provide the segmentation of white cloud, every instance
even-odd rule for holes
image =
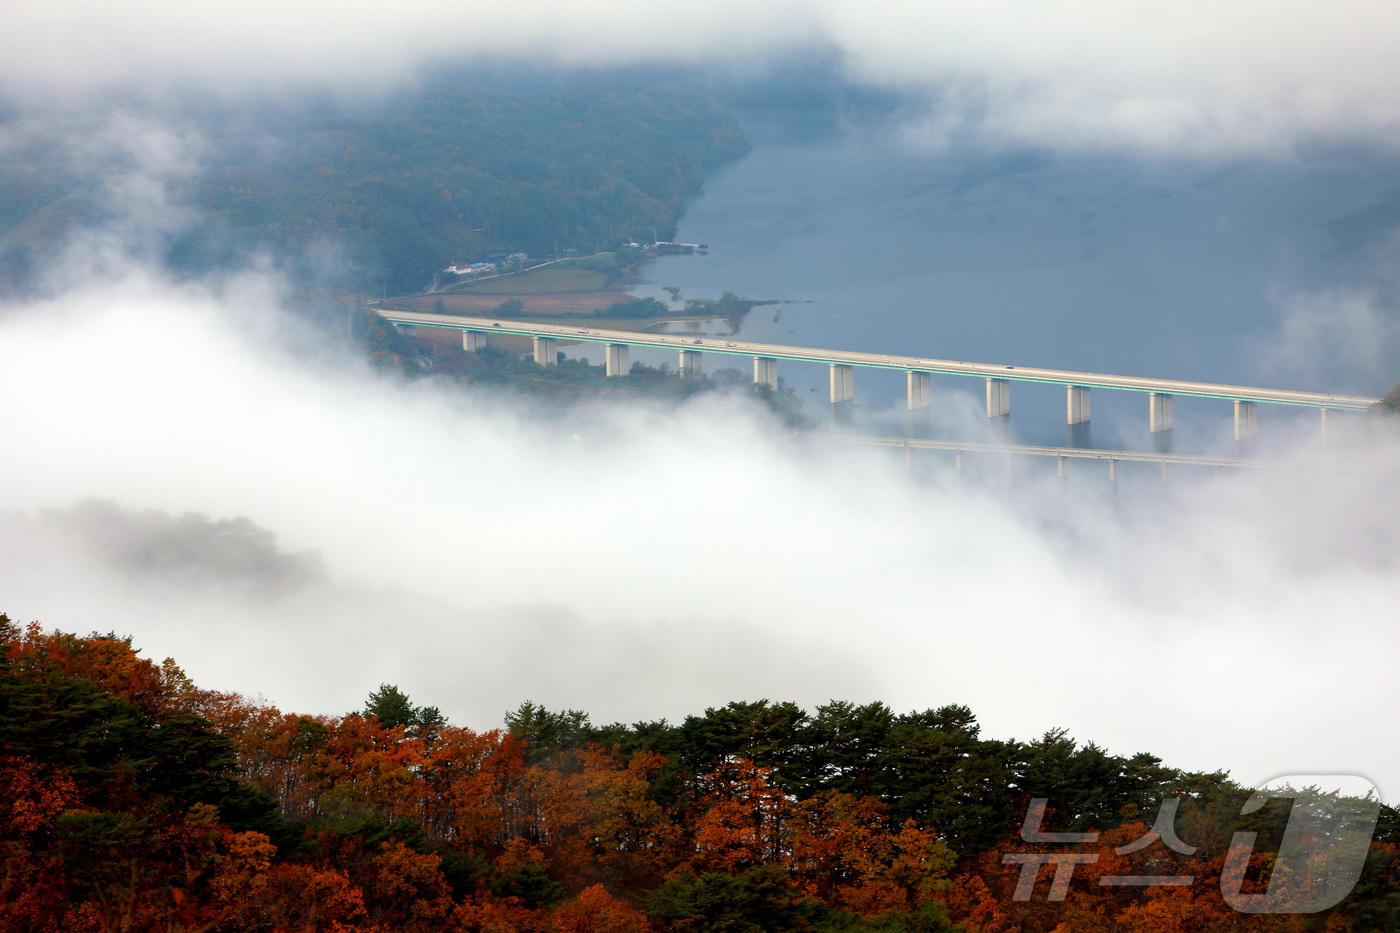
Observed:
[[[1368,0],[1337,5],[1300,0],[1271,4],[1240,0],[1222,3],[1103,2],[1092,0],[1046,3],[1016,0],[987,3],[907,4],[894,0],[874,6],[835,3],[829,32],[847,53],[853,75],[896,86],[927,86],[948,92],[948,104],[991,137],[1067,149],[1115,148],[1199,154],[1276,149],[1304,142],[1358,136],[1394,140],[1400,114],[1392,50],[1400,25],[1395,6]]]
[[[70,630],[129,631],[150,656],[175,655],[202,684],[264,695],[290,709],[340,712],[385,680],[483,729],[526,697],[622,720],[680,715],[740,697],[885,699],[899,710],[967,702],[993,735],[1027,737],[1058,725],[1124,754],[1147,749],[1182,767],[1230,767],[1246,782],[1288,772],[1358,771],[1390,789],[1400,785],[1400,754],[1375,738],[1373,711],[1400,700],[1390,661],[1399,645],[1391,617],[1400,595],[1395,470],[1400,450],[1393,428],[1308,458],[1287,475],[1242,475],[1197,485],[1178,472],[1173,496],[1112,497],[1096,482],[1065,493],[1030,479],[1012,495],[942,474],[914,483],[897,455],[836,449],[786,437],[745,407],[710,400],[673,413],[623,405],[543,419],[516,401],[376,378],[358,370],[305,362],[267,336],[290,327],[270,306],[271,288],[252,278],[219,294],[150,277],[110,282],[0,313],[0,509],[18,512],[0,522],[0,609]],[[251,518],[291,551],[318,550],[326,575],[300,585],[260,589],[211,578],[148,572],[39,513],[97,495],[129,509]]]
[[[1279,303],[1279,318],[1276,328],[1257,350],[1256,368],[1266,377],[1287,383],[1315,386],[1330,384],[1361,384],[1382,385],[1393,378],[1400,353],[1400,311],[1386,303],[1376,291],[1338,290],[1291,294]]]
[[[717,62],[748,70],[805,47],[831,49],[855,80],[909,90],[933,101],[913,136],[938,143],[952,130],[990,140],[1057,147],[1200,154],[1283,151],[1309,142],[1361,139],[1395,142],[1400,124],[1400,76],[1394,50],[1400,43],[1400,8],[1383,0],[1302,0],[1157,3],[1144,0],[1016,0],[920,2],[905,0],[772,0],[762,3],[526,0],[505,8],[425,0],[394,4],[333,5],[311,0],[214,5],[145,0],[118,5],[79,0],[11,4],[0,9],[0,87],[19,97],[80,94],[131,84],[173,89],[190,84],[274,93],[291,86],[331,86],[351,94],[408,79],[426,62],[520,59],[579,67],[636,63]]]

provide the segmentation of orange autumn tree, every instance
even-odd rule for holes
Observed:
[[[800,890],[827,905],[865,915],[912,910],[926,902],[943,898],[943,883],[955,859],[935,833],[909,821],[897,828],[891,824],[887,806],[878,799],[831,792],[801,802],[792,820],[791,852],[784,861]]]
[[[797,811],[797,801],[777,784],[772,767],[759,766],[746,758],[723,765],[700,779],[698,786],[703,813],[694,821],[693,839],[695,851],[691,861],[696,870],[733,873],[754,866],[782,861],[790,851],[791,820]]]

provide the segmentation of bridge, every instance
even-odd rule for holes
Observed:
[[[1019,382],[1061,385],[1066,388],[1067,422],[1071,429],[1090,421],[1090,391],[1097,388],[1147,394],[1149,430],[1155,436],[1172,428],[1174,396],[1216,399],[1233,403],[1235,438],[1240,441],[1257,435],[1257,405],[1261,403],[1317,408],[1325,436],[1328,411],[1363,411],[1377,403],[1379,398],[985,363],[756,343],[721,337],[692,337],[590,328],[585,321],[573,326],[374,308],[383,319],[399,327],[439,328],[462,331],[463,347],[470,352],[484,347],[490,334],[531,337],[535,359],[541,365],[554,365],[559,340],[603,345],[608,376],[624,375],[630,370],[629,351],[632,346],[676,350],[680,374],[702,372],[701,354],[752,358],[754,381],[776,387],[779,360],[828,364],[830,373],[830,400],[837,407],[854,400],[854,368],[897,370],[906,372],[908,408],[913,411],[931,406],[930,378],[934,375],[977,377],[985,380],[986,412],[989,419],[1010,416],[1010,384]]]

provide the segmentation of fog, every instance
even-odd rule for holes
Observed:
[[[182,93],[196,87],[228,94],[281,94],[294,87],[361,97],[412,80],[427,66],[488,61],[522,61],[578,68],[647,64],[698,65],[745,75],[761,74],[796,54],[830,55],[848,80],[910,95],[909,137],[933,148],[964,137],[1072,150],[1105,149],[1200,155],[1240,152],[1282,154],[1316,142],[1343,139],[1395,142],[1400,120],[1400,87],[1394,50],[1400,42],[1400,10],[1383,0],[1310,0],[1159,3],[1095,0],[914,3],[909,0],[770,0],[761,4],[530,0],[502,7],[419,0],[388,6],[255,1],[229,6],[151,0],[115,5],[87,0],[57,0],[51,3],[10,3],[0,9],[0,96],[42,109],[116,89]]]
[[[199,139],[117,114],[102,133],[73,136],[104,183],[102,222],[78,233],[37,297],[0,305],[0,612],[70,631],[129,633],[148,658],[174,657],[198,683],[310,713],[343,714],[386,681],[470,727],[491,728],[524,699],[590,711],[595,722],[681,716],[738,698],[884,700],[898,711],[964,702],[992,736],[1028,739],[1057,726],[1123,754],[1149,750],[1176,767],[1231,770],[1245,784],[1287,773],[1358,773],[1392,794],[1400,784],[1400,750],[1377,734],[1376,712],[1396,705],[1400,435],[1385,418],[1357,420],[1321,451],[1313,431],[1264,439],[1292,468],[1280,472],[1174,473],[1170,489],[1131,483],[1116,495],[1095,476],[962,477],[931,455],[912,473],[901,456],[788,435],[763,411],[734,398],[704,397],[675,410],[635,403],[548,410],[517,396],[381,376],[286,306],[275,257],[254,257],[247,272],[179,283],[151,263],[165,239],[192,219],[163,186],[199,166]],[[64,114],[128,92],[289,100],[308,91],[356,98],[391,91],[443,66],[519,62],[578,69],[685,64],[742,85],[805,55],[832,60],[844,81],[897,94],[895,139],[918,150],[1024,147],[1189,159],[1290,158],[1313,147],[1394,146],[1400,121],[1400,10],[1376,0],[1271,3],[855,3],[851,0],[689,4],[523,2],[506,10],[417,0],[397,5],[65,3],[0,5],[0,96],[12,110],[0,148],[62,137]],[[1397,334],[1391,285],[1335,287],[1280,295],[1278,327],[1258,348],[1260,373],[1292,384],[1349,372],[1393,378]],[[974,421],[975,403],[962,393],[937,399],[944,418]]]
[[[1397,636],[1396,429],[1386,421],[1360,423],[1325,451],[1300,436],[1291,471],[1196,478],[1179,472],[1168,496],[1149,486],[1115,496],[1091,477],[1062,488],[1050,477],[974,483],[932,460],[913,476],[900,456],[785,435],[763,412],[732,399],[704,398],[673,412],[633,403],[546,413],[517,398],[374,375],[278,307],[276,280],[252,273],[214,285],[172,284],[151,271],[70,287],[51,299],[0,308],[0,610],[66,630],[129,633],[148,658],[175,657],[201,685],[259,696],[290,710],[337,714],[357,707],[383,681],[469,725],[489,729],[523,699],[589,710],[597,721],[676,717],[736,698],[884,700],[899,710],[966,702],[993,736],[1030,738],[1059,725],[1122,754],[1147,749],[1181,768],[1228,768],[1248,783],[1287,773],[1359,772],[1386,788],[1400,779],[1400,754],[1377,734],[1375,713],[1400,699],[1391,669]]]

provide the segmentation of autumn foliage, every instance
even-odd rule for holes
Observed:
[[[155,665],[115,635],[80,637],[18,626],[0,615],[0,931],[230,931],[378,933],[756,933],[860,931],[891,933],[1214,933],[1391,930],[1400,914],[1400,876],[1391,810],[1373,845],[1367,870],[1353,897],[1323,914],[1259,915],[1231,911],[1219,893],[1225,850],[1244,791],[1219,776],[1178,773],[1145,756],[1120,760],[1054,733],[1030,745],[985,741],[960,707],[897,718],[882,707],[832,704],[813,717],[787,704],[735,704],[675,726],[659,723],[594,728],[580,712],[552,713],[528,703],[507,718],[508,729],[477,732],[451,724],[385,686],[361,712],[338,716],[298,715],[195,687],[173,662]],[[1048,869],[1029,900],[1014,897],[1019,873],[1004,857],[1036,850],[1017,837],[1019,817],[1032,795],[1050,801],[1047,827],[1098,830],[1063,900],[1050,900]],[[1175,828],[1196,850],[1190,857],[1152,847],[1121,855],[1117,849],[1149,832],[1153,795],[1185,800]],[[1197,877],[1191,887],[1100,886],[1100,877],[1137,873]],[[1249,869],[1250,884],[1262,884],[1271,858],[1264,849]]]

